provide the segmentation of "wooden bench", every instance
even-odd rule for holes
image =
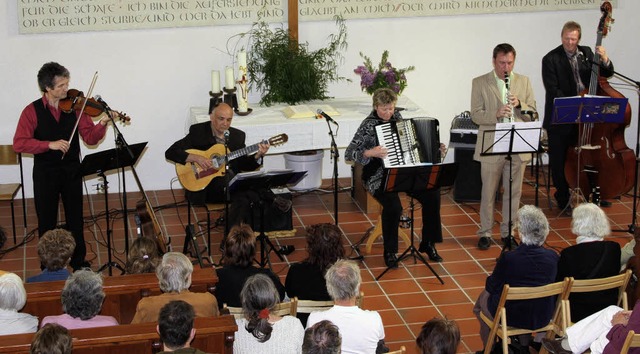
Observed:
[[[162,351],[162,347],[156,330],[157,322],[150,323],[132,324],[107,327],[71,330],[70,333],[73,338],[73,354],[116,354],[123,353],[150,354]],[[196,329],[196,335],[191,346],[207,353],[224,353],[231,354],[233,350],[234,333],[238,330],[233,316],[228,316],[196,318],[194,325]],[[34,334],[5,335],[0,337],[0,353],[28,353]]]
[[[106,296],[100,314],[115,317],[121,325],[130,323],[135,314],[138,301],[144,297],[161,294],[156,273],[147,273],[108,277],[104,278],[103,288]],[[22,311],[36,316],[41,320],[46,316],[62,314],[61,294],[65,281],[53,281],[51,282],[29,283],[25,284],[27,295],[27,303]],[[209,292],[214,294],[218,276],[213,268],[198,268],[193,271],[191,292]]]

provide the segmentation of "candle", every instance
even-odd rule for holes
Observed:
[[[225,69],[226,83],[225,88],[230,90],[235,88],[235,82],[233,68],[228,66]]]
[[[244,70],[240,68],[243,68],[246,72],[247,60],[247,55],[246,51],[243,50],[238,53],[237,57],[239,70],[241,71]]]
[[[221,91],[220,88],[220,72],[217,70],[212,70],[211,73],[211,77],[212,87],[211,91],[214,93],[217,93]]]

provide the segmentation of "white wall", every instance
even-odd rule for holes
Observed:
[[[174,166],[164,160],[164,151],[171,143],[184,135],[189,106],[207,106],[210,87],[210,71],[231,64],[230,58],[221,52],[230,36],[247,30],[249,26],[229,26],[57,34],[18,35],[16,1],[2,1],[0,8],[0,82],[4,87],[0,96],[1,117],[0,144],[11,143],[19,115],[25,106],[39,96],[35,73],[46,61],[57,61],[70,69],[72,87],[86,91],[95,70],[101,74],[93,94],[99,94],[114,108],[125,112],[132,117],[131,125],[120,127],[128,143],[148,141],[148,148],[136,167],[145,189],[168,189],[174,174]],[[364,52],[376,62],[384,49],[390,50],[390,61],[397,67],[416,66],[416,70],[408,74],[409,87],[404,92],[431,115],[440,119],[442,141],[448,141],[452,117],[469,108],[471,79],[491,70],[491,51],[500,42],[510,42],[517,50],[516,71],[532,78],[539,110],[544,107],[544,90],[540,76],[542,56],[560,43],[560,28],[568,20],[577,20],[583,27],[582,45],[594,46],[600,11],[596,9],[587,11],[575,11],[365,20],[347,21],[349,46],[341,74],[354,80],[350,82],[330,85],[330,94],[337,97],[361,96],[358,77],[351,71],[362,62],[358,52]],[[614,28],[604,42],[617,71],[640,80],[640,47],[636,37],[640,30],[640,24],[635,18],[640,12],[640,1],[624,0],[613,10]],[[309,42],[312,49],[325,45],[327,36],[336,29],[330,21],[300,24],[300,39]],[[632,102],[633,113],[632,126],[626,132],[627,145],[635,149],[638,98],[634,91],[621,90]],[[83,150],[85,154],[113,147],[113,132],[109,131],[103,143],[96,148]],[[27,193],[32,194],[30,179],[32,159],[26,159]],[[8,174],[8,169],[0,167],[1,180]],[[260,99],[254,92],[249,102],[256,102]],[[323,174],[328,178],[332,170],[325,168]],[[133,182],[127,180],[128,190],[134,189]]]

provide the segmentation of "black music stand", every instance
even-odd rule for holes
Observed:
[[[265,223],[264,216],[264,204],[263,191],[276,187],[295,185],[308,173],[306,171],[278,170],[276,171],[258,171],[238,174],[230,181],[229,188],[231,193],[236,190],[247,190],[249,189],[257,191],[259,196],[260,220],[260,232],[256,240],[260,242],[260,260],[257,262],[262,269],[267,263],[271,270],[271,264],[269,254],[272,250],[278,256],[281,261],[284,261],[282,254],[278,251],[265,233],[264,228]],[[253,226],[255,229],[255,222],[253,222]]]
[[[105,213],[107,236],[107,249],[108,261],[99,268],[97,272],[101,272],[107,268],[109,276],[111,276],[113,267],[118,268],[124,275],[124,269],[116,262],[112,261],[112,231],[110,225],[110,216],[108,204],[108,182],[105,173],[111,170],[132,166],[136,163],[139,157],[146,146],[147,142],[134,144],[129,146],[133,156],[127,153],[119,152],[117,148],[107,150],[87,155],[82,161],[80,171],[83,177],[96,174],[103,179],[104,190]]]
[[[418,192],[453,185],[457,174],[457,164],[452,163],[450,164],[440,164],[413,166],[391,168],[385,169],[385,192]],[[411,228],[410,233],[410,245],[399,257],[398,262],[410,257],[414,258],[414,264],[419,260],[426,265],[441,283],[445,283],[427,261],[414,246],[414,201],[412,196],[410,202],[410,208],[411,212],[410,221]],[[393,267],[389,266],[375,279],[378,280]]]
[[[582,127],[582,123],[624,123],[625,119],[625,112],[628,102],[628,98],[618,98],[598,96],[575,96],[573,97],[560,97],[554,99],[554,114],[552,118],[552,124],[578,124],[579,132]],[[577,159],[575,188],[571,191],[569,202],[565,208],[560,212],[562,213],[571,205],[571,201],[575,198],[577,203],[583,201],[587,201],[580,187],[580,163],[582,150],[587,148],[587,146],[578,146],[577,151],[578,159]]]
[[[508,224],[508,235],[504,243],[501,253],[510,250],[518,245],[512,233],[513,221],[511,217],[512,211],[512,190],[513,184],[512,161],[512,154],[527,153],[533,153],[538,151],[538,147],[540,143],[541,126],[542,122],[538,121],[534,122],[497,123],[495,130],[487,130],[483,132],[481,151],[480,156],[505,155],[505,160],[509,161],[509,191]],[[494,134],[494,139],[490,142],[489,146],[485,148],[488,134]]]

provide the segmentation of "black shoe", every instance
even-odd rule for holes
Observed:
[[[515,239],[507,237],[502,237],[501,240],[504,248],[506,249],[513,250],[517,248],[518,246],[517,241],[516,243]]]
[[[283,245],[277,251],[278,254],[283,255],[288,255],[292,253],[295,249],[296,248],[292,245]]]
[[[91,264],[89,261],[85,260],[79,265],[80,266],[76,265],[72,266],[74,272],[78,270],[87,269],[91,269]]]
[[[434,243],[430,242],[425,242],[427,243],[421,243],[418,250],[420,252],[426,253],[428,257],[431,261],[437,262],[441,262],[443,261],[442,257],[438,254]]]
[[[573,353],[569,350],[564,349],[561,344],[563,339],[562,338],[556,339],[551,339],[543,338],[542,341],[542,345],[549,353],[554,354],[571,354]]]
[[[480,237],[477,246],[480,250],[488,250],[491,244],[491,238],[489,237]]]
[[[600,200],[599,205],[601,207],[611,207],[612,203],[608,201],[604,200]]]
[[[385,263],[386,266],[390,268],[398,268],[398,259],[396,254],[394,253],[385,253],[384,257]]]

